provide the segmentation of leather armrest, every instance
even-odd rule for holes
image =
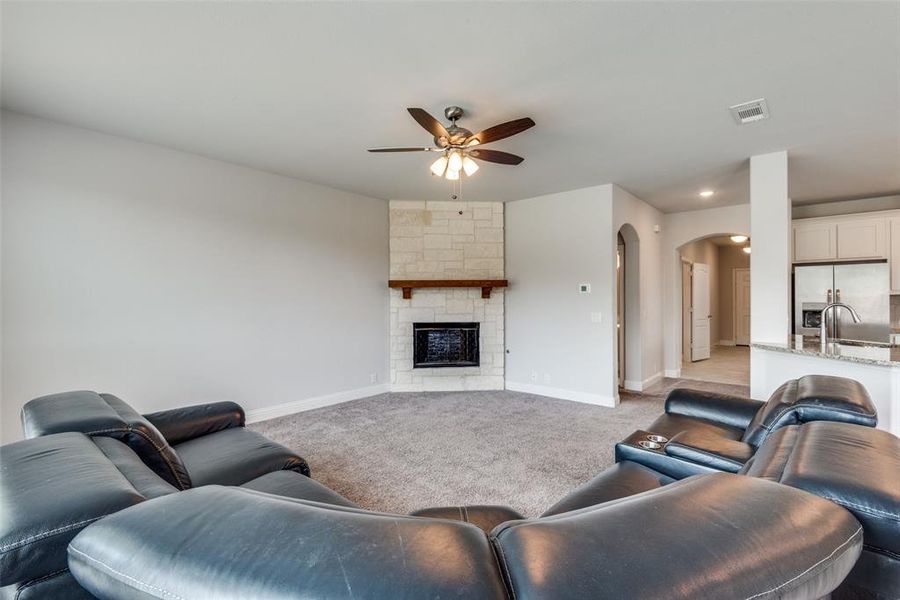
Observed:
[[[707,466],[720,471],[737,473],[754,454],[754,447],[746,443],[721,437],[708,435],[695,431],[684,431],[673,436],[665,446],[666,455]]]
[[[706,420],[741,429],[747,428],[759,410],[766,403],[742,397],[682,388],[676,388],[669,393],[666,399],[665,408],[666,413]]]
[[[161,433],[166,439],[170,445],[176,444],[226,429],[245,426],[245,414],[241,406],[233,402],[225,401],[177,408],[144,415]]]

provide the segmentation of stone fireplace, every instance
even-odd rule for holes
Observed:
[[[502,288],[493,288],[487,298],[480,287],[446,288],[413,288],[410,299],[404,299],[402,289],[390,289],[390,375],[392,391],[438,391],[504,389],[504,292]],[[391,201],[390,206],[390,278],[405,280],[495,280],[504,278],[504,224],[503,203],[400,201]]]

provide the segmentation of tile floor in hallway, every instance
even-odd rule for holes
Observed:
[[[711,357],[706,360],[694,362],[682,362],[681,378],[688,379],[747,386],[750,382],[750,349],[746,346],[714,346],[711,350]]]

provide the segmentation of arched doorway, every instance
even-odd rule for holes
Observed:
[[[677,247],[680,277],[680,308],[681,378],[738,385],[749,385],[750,361],[749,351],[750,297],[750,241],[745,234],[715,234],[696,239]]]
[[[617,233],[616,272],[616,341],[617,349],[616,354],[618,387],[639,392],[642,388],[642,369],[640,307],[641,300],[640,291],[640,241],[636,229],[629,224],[624,224]]]

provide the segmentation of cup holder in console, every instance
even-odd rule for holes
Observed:
[[[622,443],[628,446],[657,454],[666,454],[665,446],[670,440],[665,436],[647,431],[643,431],[639,429],[623,440]]]

